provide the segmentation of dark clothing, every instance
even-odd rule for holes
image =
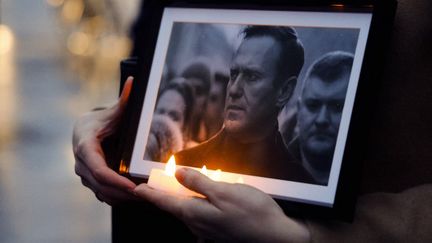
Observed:
[[[303,168],[307,171],[308,171],[304,164],[304,160],[303,162],[302,159],[299,142],[299,137],[297,136],[295,136],[292,140],[287,146],[287,148],[289,152],[297,161],[301,161]],[[315,179],[314,178],[315,184],[317,184],[327,186],[328,182],[328,178],[327,176],[327,181],[323,183]],[[330,171],[330,168],[329,169]]]
[[[301,161],[301,156],[300,149],[299,140],[298,136],[296,136],[288,143],[287,148],[288,150],[292,156],[299,161]]]
[[[176,164],[196,167],[201,168],[204,164],[208,168],[213,170],[220,169],[224,171],[286,180],[309,183],[314,183],[311,176],[289,153],[282,139],[281,134],[277,131],[269,137],[257,148],[249,144],[240,143],[230,136],[223,128],[217,135],[195,147],[181,151],[175,154]]]
[[[169,242],[194,243],[198,242],[198,238],[187,228],[187,226],[174,216],[164,211],[149,203],[143,202],[129,202],[113,206],[112,211],[112,243],[134,243],[157,242]]]

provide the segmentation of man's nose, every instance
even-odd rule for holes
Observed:
[[[239,74],[236,78],[235,80],[230,80],[230,84],[231,83],[228,90],[228,93],[231,98],[238,98],[242,96],[243,94],[243,85],[242,74]]]
[[[319,126],[324,127],[329,125],[330,123],[330,114],[327,106],[323,104],[319,110],[318,114],[315,121],[316,125]]]

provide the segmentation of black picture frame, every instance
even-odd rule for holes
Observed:
[[[371,18],[364,51],[358,72],[359,76],[357,82],[350,119],[347,125],[346,140],[343,146],[339,173],[334,193],[334,199],[332,205],[325,205],[318,203],[311,203],[307,200],[284,198],[276,196],[275,199],[285,212],[291,215],[332,218],[351,220],[355,205],[357,190],[361,177],[361,167],[364,151],[368,119],[366,115],[370,110],[376,96],[374,87],[379,83],[380,67],[384,61],[386,46],[390,34],[396,6],[396,1],[259,1],[168,1],[146,0],[144,4],[138,31],[135,37],[136,53],[138,57],[137,68],[138,72],[121,127],[122,134],[117,147],[117,156],[113,166],[122,174],[139,182],[146,182],[146,178],[131,173],[130,167],[136,138],[141,118],[141,112],[149,84],[148,82],[152,67],[163,15],[165,8],[192,9],[208,9],[266,11],[287,11],[311,13],[341,13],[370,14]]]

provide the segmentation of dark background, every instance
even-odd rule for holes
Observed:
[[[413,1],[405,0],[399,0],[392,35],[379,86],[377,85],[379,95],[373,114],[365,114],[365,119],[372,119],[366,146],[366,155],[363,168],[363,177],[361,187],[362,193],[380,191],[397,192],[420,184],[432,182],[432,89],[432,18],[430,14],[432,7],[432,1],[426,0]]]

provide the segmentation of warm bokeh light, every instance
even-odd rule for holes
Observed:
[[[129,169],[128,165],[125,160],[121,160],[120,163],[119,168],[119,172],[123,174],[124,174],[128,173]]]
[[[13,33],[9,27],[5,25],[0,24],[0,55],[2,55],[8,52],[13,48],[14,42],[14,37]]]
[[[176,164],[174,156],[172,155],[169,159],[166,165],[165,170],[166,171],[164,171],[166,175],[170,176],[174,176],[175,174],[176,168]]]
[[[81,18],[83,14],[84,10],[84,4],[82,0],[69,0],[64,3],[61,15],[66,23],[74,23],[78,22]]]
[[[64,0],[46,0],[46,1],[49,5],[53,7],[57,7],[61,6],[64,2]]]
[[[0,25],[0,97],[0,148],[4,145],[12,143],[16,135],[17,119],[18,110],[17,105],[18,92],[17,89],[15,54],[14,49],[14,38],[11,30],[6,25]]]
[[[125,11],[132,2],[142,2],[138,0],[109,0],[105,1],[95,0],[15,0],[0,1],[0,185],[0,242],[43,242],[60,241],[54,239],[66,239],[71,242],[111,242],[110,227],[110,207],[98,201],[93,192],[81,184],[80,178],[74,172],[74,159],[71,142],[71,128],[80,115],[96,106],[102,106],[116,98],[118,90],[119,65],[120,59],[109,58],[103,59],[99,53],[100,44],[107,35],[128,36],[131,22],[119,22],[127,17],[136,16],[135,12]],[[120,167],[121,173],[128,173],[128,164],[122,161]],[[77,69],[70,63],[78,63]],[[81,32],[73,37],[73,32]],[[74,222],[86,222],[86,224],[78,224]]]
[[[130,55],[130,51],[132,47],[132,42],[128,35],[132,22],[135,18],[140,0],[116,1],[61,0],[46,0],[44,1],[58,13],[56,16],[60,18],[60,22],[62,31],[59,33],[64,34],[65,46],[69,55],[67,60],[69,67],[78,78],[85,81],[86,90],[100,92],[106,86],[112,85],[112,82],[117,82],[119,67],[119,62]]]
[[[82,21],[82,29],[87,32],[92,34],[94,36],[99,36],[103,34],[103,32],[107,30],[109,24],[107,20],[105,20],[102,16],[98,15],[97,16],[89,17]]]
[[[330,6],[338,8],[343,8],[344,6],[344,4],[333,4]]]
[[[67,47],[69,51],[73,54],[82,56],[90,54],[92,52],[91,45],[91,38],[88,34],[81,32],[73,32],[69,37],[67,41]]]
[[[128,37],[120,36],[112,34],[107,36],[101,40],[99,44],[100,44],[99,50],[101,57],[106,58],[116,58],[123,57],[127,55],[130,49],[131,43],[130,39]]]

